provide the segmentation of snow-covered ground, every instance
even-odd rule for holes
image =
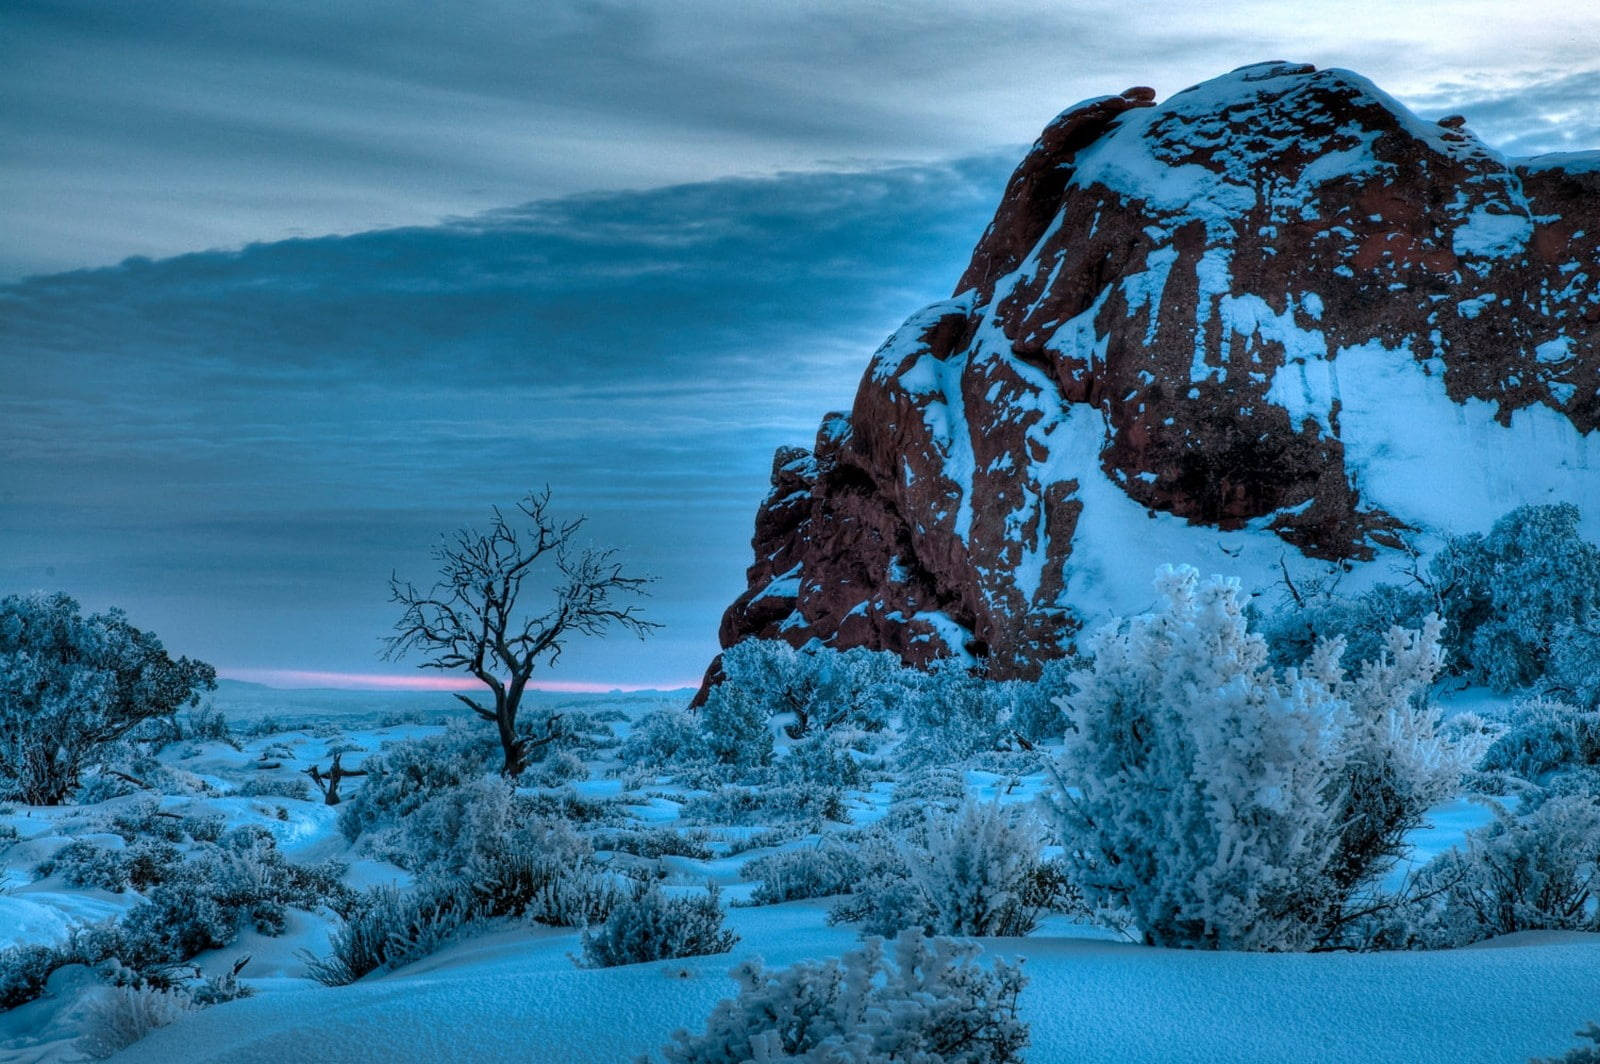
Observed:
[[[1371,954],[1246,954],[1156,950],[1057,915],[1028,938],[985,940],[988,953],[1026,959],[1021,1012],[1032,1028],[1031,1061],[1134,1062],[1521,1062],[1569,1048],[1575,1028],[1600,1017],[1600,936],[1552,932],[1518,935],[1462,950]],[[739,943],[730,954],[602,969],[578,967],[578,931],[507,924],[403,968],[333,989],[310,980],[300,953],[326,954],[335,916],[294,911],[281,937],[248,932],[231,946],[199,958],[209,974],[250,956],[241,976],[257,994],[184,1017],[113,1058],[125,1062],[384,1062],[480,1059],[617,1064],[659,1047],[676,1027],[700,1028],[715,1001],[734,993],[728,972],[739,959],[757,954],[773,965],[841,955],[858,943],[854,928],[828,925],[825,900],[745,907],[752,885],[739,880],[739,867],[772,848],[727,852],[756,827],[708,827],[710,858],[662,857],[667,886],[721,885]],[[388,742],[435,733],[461,714],[446,696],[269,691],[229,685],[214,700],[233,725],[237,747],[218,740],[173,744],[160,755],[165,767],[206,782],[216,795],[163,797],[161,810],[266,827],[290,860],[348,860],[347,884],[359,887],[410,882],[406,871],[351,848],[321,800],[238,796],[245,782],[273,777],[287,782],[340,747],[350,769]],[[20,839],[1,855],[0,946],[63,940],[73,925],[110,918],[136,904],[138,895],[68,887],[57,876],[36,880],[32,868],[73,837],[97,837],[109,812],[146,800],[134,794],[91,807],[10,808],[0,818]],[[83,1059],[75,1046],[95,979],[77,966],[57,971],[44,998],[0,1015],[0,1061],[28,1064]],[[1415,838],[1418,860],[1442,851],[1488,817],[1481,807],[1463,800],[1443,806]],[[540,697],[540,705],[620,711],[619,736],[645,712],[687,699],[681,694]],[[966,785],[973,796],[1026,802],[1044,788],[1043,776],[1012,778],[969,770]],[[661,783],[626,806],[641,825],[671,825],[678,812],[671,787]],[[632,796],[603,759],[573,789],[590,800]],[[881,782],[848,798],[858,827],[884,816],[891,788]],[[273,716],[279,730],[250,736],[250,724]],[[1485,697],[1468,691],[1450,704],[1480,709]]]

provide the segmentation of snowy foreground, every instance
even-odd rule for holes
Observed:
[[[1025,959],[1021,1015],[1032,1027],[1029,1061],[1092,1062],[1523,1062],[1569,1049],[1575,1029],[1600,1016],[1600,935],[1526,932],[1459,950],[1396,953],[1254,954],[1164,950],[1139,946],[1057,915],[1028,938],[985,940],[988,954]],[[223,972],[248,954],[242,977],[257,994],[183,1017],[112,1058],[129,1062],[386,1062],[479,1059],[620,1064],[659,1047],[676,1027],[700,1028],[714,1003],[734,992],[728,971],[739,959],[758,954],[772,965],[840,955],[859,944],[854,927],[828,925],[825,899],[741,908],[754,886],[739,879],[738,868],[774,847],[725,854],[729,843],[761,829],[747,826],[709,829],[710,858],[660,857],[669,889],[697,890],[709,880],[723,887],[729,925],[742,939],[730,954],[599,969],[577,967],[579,931],[505,924],[401,969],[331,989],[308,979],[300,950],[324,956],[336,917],[292,911],[286,934],[271,938],[249,931],[231,946],[200,958],[207,972]],[[177,744],[162,754],[162,763],[206,782],[219,796],[167,796],[160,808],[268,828],[291,861],[345,860],[352,887],[409,883],[406,871],[356,851],[336,829],[336,811],[310,799],[235,796],[242,781],[261,778],[265,761],[286,781],[342,743],[352,769],[386,742],[438,732],[456,714],[444,697],[275,692],[229,686],[215,700],[231,722],[240,749],[218,740]],[[0,946],[60,941],[74,923],[110,918],[134,905],[138,895],[70,887],[55,877],[34,880],[33,866],[118,807],[150,799],[131,794],[94,807],[10,808],[0,818],[20,839],[1,855]],[[75,1061],[86,1004],[96,991],[85,968],[57,971],[44,998],[0,1015],[0,1062]],[[1441,809],[1416,840],[1420,858],[1447,847],[1487,818],[1476,806],[1459,801]],[[1042,779],[968,771],[967,790],[977,798],[1027,802],[1045,786]],[[682,694],[559,699],[589,712],[617,708],[632,721]],[[857,827],[884,815],[890,787],[881,783],[850,796],[850,816]],[[671,825],[677,806],[658,789],[629,810],[641,825]],[[621,798],[624,784],[597,764],[590,779],[566,785],[587,799]],[[250,737],[251,721],[271,712],[281,730]],[[812,835],[779,843],[784,850],[815,843]]]

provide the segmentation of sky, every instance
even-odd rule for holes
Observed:
[[[872,350],[906,315],[949,292],[1024,147],[1054,114],[1079,99],[1146,83],[1163,96],[1247,62],[1277,57],[1356,69],[1428,117],[1460,110],[1483,139],[1513,155],[1600,147],[1600,5],[1544,3],[1118,3],[584,3],[157,0],[136,4],[9,2],[0,8],[0,593],[64,589],[92,610],[118,604],[177,652],[205,658],[230,676],[287,684],[420,682],[413,665],[376,656],[397,612],[386,597],[391,572],[426,583],[434,539],[548,484],[557,512],[587,515],[585,542],[618,548],[630,569],[657,577],[644,611],[664,627],[643,644],[624,636],[573,646],[542,680],[574,687],[693,684],[714,652],[719,612],[742,590],[752,521],[776,445],[810,442],[823,412],[847,407]]]

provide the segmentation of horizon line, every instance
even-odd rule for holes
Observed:
[[[481,686],[467,677],[371,673],[242,667],[217,669],[218,678],[259,684],[277,689],[325,689],[382,691],[449,692],[481,690]],[[528,683],[528,689],[556,693],[584,693],[601,694],[615,692],[672,691],[698,687],[698,681],[666,681],[658,683],[627,683],[575,680],[548,680]]]

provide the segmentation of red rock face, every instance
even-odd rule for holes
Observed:
[[[1427,378],[1456,404],[1484,401],[1502,426],[1526,408],[1546,408],[1575,440],[1600,426],[1600,155],[1507,160],[1478,142],[1455,117],[1429,124],[1350,72],[1273,62],[1245,68],[1157,103],[1148,88],[1081,103],[1053,121],[1018,168],[952,299],[916,313],[873,357],[849,415],[828,414],[812,451],[779,451],[770,494],[757,516],[749,588],[723,616],[722,645],[750,636],[893,650],[915,665],[952,653],[986,659],[994,676],[1026,675],[1070,643],[1096,578],[1071,565],[1091,485],[1108,483],[1142,508],[1226,533],[1249,528],[1293,555],[1362,561],[1392,546],[1418,522],[1367,497],[1379,463],[1352,463],[1349,450],[1382,455],[1384,441],[1352,436],[1339,380],[1361,351]],[[1572,491],[1600,490],[1590,472],[1576,471]]]

